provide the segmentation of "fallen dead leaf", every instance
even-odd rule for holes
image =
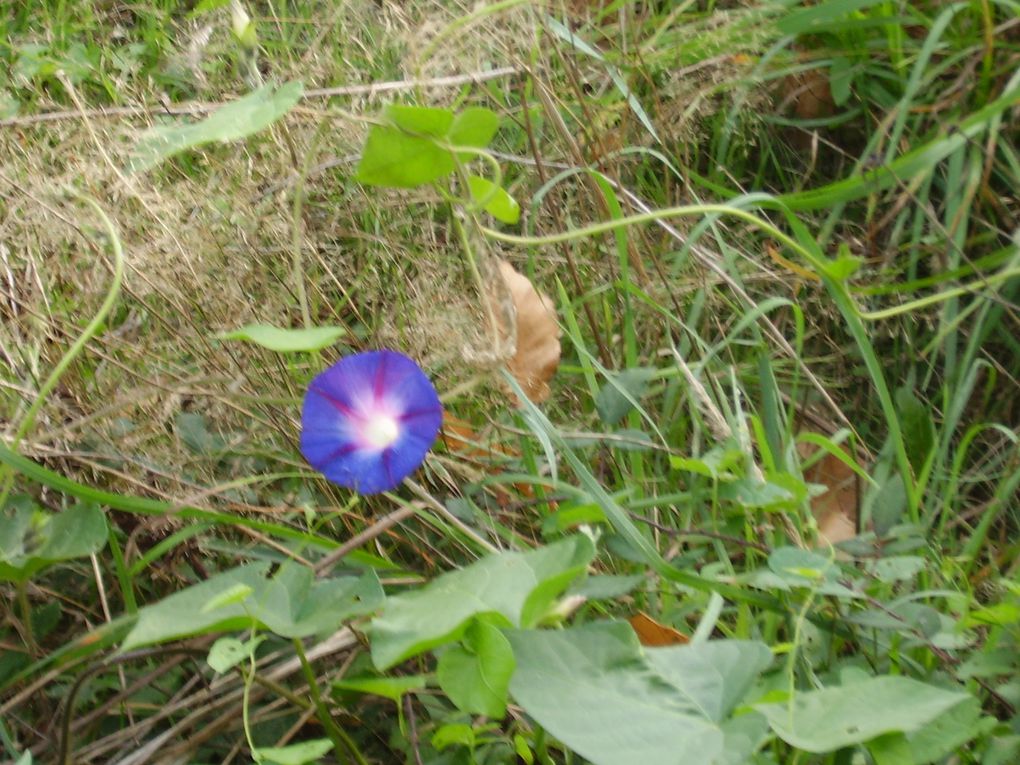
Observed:
[[[548,383],[558,367],[561,351],[559,339],[560,331],[556,318],[555,304],[549,297],[537,291],[528,278],[518,272],[506,261],[498,260],[499,273],[505,283],[514,307],[516,326],[516,352],[506,366],[531,401],[539,403],[547,399],[551,392]]]
[[[820,459],[803,472],[806,482],[826,486],[827,492],[811,498],[811,507],[818,526],[820,539],[833,544],[854,538],[857,534],[858,498],[858,475],[840,459],[826,452]],[[810,443],[798,442],[797,450],[803,460],[814,455],[819,448]]]
[[[643,612],[639,611],[628,620],[638,637],[641,645],[653,647],[685,644],[689,643],[689,637],[674,628],[662,624]]]

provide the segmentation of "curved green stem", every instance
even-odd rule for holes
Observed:
[[[98,216],[109,238],[113,256],[113,277],[105,298],[98,311],[72,345],[59,361],[41,387],[35,399],[20,422],[11,442],[11,449],[16,451],[25,435],[30,431],[46,399],[56,386],[62,376],[73,362],[81,353],[85,346],[97,333],[117,301],[122,285],[125,261],[121,241],[114,225],[100,205],[90,196],[74,192],[74,196],[89,205]],[[4,466],[2,470],[3,480],[3,487],[0,491],[0,507],[4,506],[13,484],[13,472],[9,466]]]
[[[335,721],[323,701],[320,689],[313,669],[307,658],[302,642],[299,638],[294,638],[293,643],[298,658],[301,664],[305,678],[309,685],[309,691],[319,719],[333,743],[338,757],[342,757],[346,752],[349,756],[349,760],[361,765],[368,765],[367,761],[360,751],[355,741]]]

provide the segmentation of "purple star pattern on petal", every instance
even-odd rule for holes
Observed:
[[[414,361],[399,352],[378,349],[345,357],[313,379],[304,398],[300,447],[307,461],[331,481],[364,494],[372,494],[392,489],[420,466],[435,440],[442,422],[443,412],[437,393],[426,375]]]

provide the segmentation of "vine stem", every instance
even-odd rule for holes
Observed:
[[[325,704],[313,669],[307,658],[303,645],[300,638],[294,638],[293,643],[296,654],[301,664],[304,675],[309,685],[309,691],[319,719],[333,743],[338,757],[343,757],[346,751],[348,762],[354,762],[358,765],[368,765],[367,761],[360,751],[355,741],[336,723]]]

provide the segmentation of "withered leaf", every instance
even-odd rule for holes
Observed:
[[[558,367],[561,351],[559,339],[560,331],[556,318],[555,304],[549,297],[537,291],[528,278],[518,272],[506,260],[498,260],[499,272],[508,290],[515,310],[516,324],[516,352],[506,366],[531,401],[539,403],[547,399],[551,392],[548,383]]]
[[[637,635],[641,645],[654,647],[687,644],[689,640],[688,636],[673,628],[658,622],[646,613],[640,611],[629,618],[629,622]]]
[[[812,512],[817,522],[821,539],[832,544],[855,538],[858,512],[858,479],[856,473],[840,459],[827,452],[804,472],[806,482],[826,486],[828,491],[811,499]],[[812,444],[800,441],[797,445],[798,454],[805,459],[813,455],[818,448]]]

